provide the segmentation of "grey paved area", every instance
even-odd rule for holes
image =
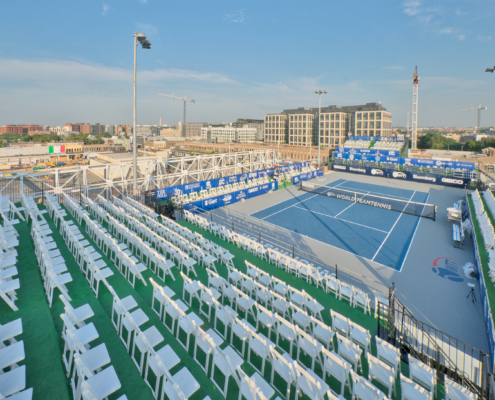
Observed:
[[[467,262],[474,262],[473,249],[470,236],[466,237],[463,249],[454,248],[452,240],[452,227],[446,217],[446,208],[465,196],[463,189],[452,188],[413,182],[409,182],[337,172],[331,172],[312,181],[324,185],[339,179],[343,179],[421,191],[430,193],[428,202],[438,206],[437,220],[421,219],[402,269],[400,272],[357,256],[343,250],[259,220],[254,220],[249,215],[278,203],[303,194],[294,186],[218,209],[213,212],[213,221],[227,223],[225,217],[229,214],[234,217],[235,230],[258,237],[260,231],[262,240],[290,253],[294,245],[295,255],[323,268],[333,272],[338,264],[338,277],[370,292],[374,290],[387,292],[395,281],[397,296],[413,313],[417,319],[483,351],[488,351],[488,346],[480,299],[479,285],[476,280],[466,278],[461,267]],[[468,292],[467,282],[476,284],[475,292],[478,300],[474,305],[466,296]]]

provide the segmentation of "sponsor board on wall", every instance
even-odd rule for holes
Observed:
[[[335,158],[340,159],[359,160],[363,161],[386,162],[404,165],[410,165],[441,168],[460,169],[469,170],[471,171],[475,169],[475,164],[470,162],[448,161],[434,160],[424,159],[408,158],[396,157],[381,155],[350,153],[344,153],[334,152]]]
[[[248,180],[270,176],[274,175],[274,168],[268,169],[230,176],[226,177],[218,178],[181,185],[177,185],[170,187],[156,190],[155,194],[158,200],[162,200],[184,194],[188,194],[194,192],[198,192],[201,190],[207,190]]]
[[[323,174],[323,169],[319,169],[314,171],[299,175],[292,178],[292,182],[294,185],[300,182],[301,181],[306,181],[314,178],[318,176],[322,176]]]
[[[198,201],[193,203],[184,204],[184,210],[200,213],[204,211],[208,211],[231,204],[235,203],[243,199],[247,199],[268,193],[270,191],[274,191],[278,189],[278,183],[275,181],[251,188],[238,191]]]
[[[349,172],[358,174],[362,174],[393,179],[413,181],[433,184],[463,188],[467,184],[469,183],[470,179],[466,178],[457,178],[446,176],[439,174],[431,174],[415,173],[408,171],[394,171],[383,169],[367,167],[354,167],[347,165],[332,164],[332,169],[336,171]]]

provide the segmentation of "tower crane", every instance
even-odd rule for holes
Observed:
[[[196,103],[195,102],[195,100],[189,99],[187,99],[187,94],[185,94],[184,98],[177,97],[172,94],[173,95],[168,95],[159,93],[160,96],[168,97],[170,98],[179,100],[184,101],[184,116],[183,129],[182,136],[185,137],[186,121],[186,102]]]
[[[477,116],[477,124],[475,132],[475,134],[479,133],[480,125],[480,121],[481,111],[487,109],[487,107],[482,107],[480,103],[478,106],[479,107],[473,107],[469,109],[464,109],[460,111],[469,111],[476,110],[478,111]]]

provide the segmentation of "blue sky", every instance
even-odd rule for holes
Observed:
[[[234,121],[238,118],[262,118],[266,113],[304,106],[318,106],[317,88],[329,90],[322,100],[322,105],[348,105],[379,101],[393,113],[393,123],[405,125],[407,112],[411,110],[412,92],[412,74],[416,64],[421,77],[419,97],[419,126],[475,126],[476,112],[459,112],[480,103],[489,109],[482,112],[482,126],[495,125],[495,74],[484,73],[485,68],[495,65],[494,0],[318,1],[253,1],[73,0],[19,1],[2,3],[0,10],[2,15],[0,53],[0,125],[8,123],[35,123],[55,125],[76,121],[107,124],[132,123],[132,36],[135,31],[143,31],[152,42],[151,50],[138,49],[138,124],[156,124],[160,120],[175,124],[182,120],[183,102],[157,96],[160,92],[182,96],[186,93],[197,103],[188,105],[188,121]]]

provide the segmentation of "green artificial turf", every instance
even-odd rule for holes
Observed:
[[[482,271],[484,280],[490,309],[490,314],[495,308],[495,288],[489,275],[489,269],[488,265],[489,261],[488,251],[486,249],[484,240],[479,224],[479,222],[476,217],[476,214],[472,200],[471,195],[468,195],[467,197],[474,228],[475,233],[482,267]],[[481,196],[484,208],[493,226],[495,227],[495,220],[488,206],[482,196]]]
[[[18,365],[26,365],[26,388],[33,388],[33,399],[70,399],[69,391],[59,349],[59,333],[54,326],[52,310],[49,308],[35,254],[34,247],[30,234],[30,225],[22,221],[14,226],[19,234],[19,244],[16,249],[18,253],[16,266],[19,274],[14,278],[19,278],[20,288],[17,292],[17,299],[16,304],[19,310],[14,312],[4,301],[0,299],[0,325],[22,317],[23,334],[15,339],[24,341],[25,359]]]
[[[0,309],[0,321],[4,323],[21,316],[25,318],[23,339],[25,340],[28,387],[35,387],[35,399],[71,399],[69,380],[65,378],[65,370],[61,361],[63,342],[60,336],[62,322],[59,315],[63,312],[63,303],[58,298],[59,292],[56,289],[53,307],[48,309],[28,227],[24,222],[17,226],[22,239],[18,249],[19,253],[19,265],[28,265],[19,276],[22,279],[17,303],[21,310],[16,313]],[[86,322],[94,322],[100,338],[91,344],[93,347],[103,342],[105,343],[123,388],[109,398],[114,399],[125,393],[129,399],[153,399],[150,391],[114,329],[111,321],[112,295],[102,282],[100,285],[98,300],[47,214],[44,214],[54,233],[53,235],[74,281],[67,284],[74,308],[88,302],[96,315]],[[115,274],[107,279],[120,298],[132,295],[150,320],[139,328],[143,331],[154,324],[165,340],[155,348],[158,349],[169,343],[182,361],[170,371],[172,375],[186,366],[201,386],[191,399],[202,399],[208,395],[212,400],[224,398],[193,358],[194,338],[192,338],[188,353],[163,324],[151,308],[153,291],[149,279],[150,277],[162,285],[169,286],[176,294],[173,298],[175,300],[182,298],[183,281],[177,268],[173,269],[175,281],[167,275],[165,284],[149,269],[142,273],[148,285],[145,286],[141,281],[137,281],[134,290],[109,259],[104,254],[103,259]],[[233,260],[236,268],[246,273],[244,259],[300,290],[304,290],[325,307],[322,313],[324,322],[331,325],[330,308],[348,317],[370,331],[373,337],[377,328],[377,320],[335,298],[334,296],[183,220],[181,224],[224,247],[236,257]],[[229,382],[227,399],[238,399],[238,388],[232,377]],[[281,392],[278,395],[285,398],[286,383],[276,375],[274,385]],[[205,269],[197,265],[195,267],[200,281],[207,286],[208,277]],[[341,391],[337,380],[327,377],[327,383],[337,392]],[[264,380],[271,382],[271,367],[268,361],[265,368]],[[249,376],[256,371],[249,363],[245,362],[242,367]],[[221,275],[227,277],[227,268],[219,263],[214,264]],[[199,303],[194,299],[192,307],[187,313],[193,311],[200,316]],[[253,354],[250,362],[261,367],[261,360]],[[364,357],[362,358],[363,375],[367,376],[368,368]],[[84,231],[84,227],[80,227],[83,234],[102,255],[102,253]],[[396,381],[396,395],[393,398],[400,399],[400,384]],[[214,326],[207,321],[201,326],[206,331]],[[300,358],[306,366],[311,360],[303,355]],[[321,367],[316,363],[315,372],[322,377]],[[292,386],[290,400],[295,400],[295,387]],[[352,395],[347,387],[345,390],[345,397],[349,400]],[[231,346],[240,348],[240,340],[234,340]],[[408,375],[407,364],[402,363],[403,374]],[[288,344],[281,343],[281,348],[288,352]],[[197,356],[203,363],[205,359],[204,353]],[[439,385],[437,400],[444,389]],[[32,304],[21,308],[24,300]],[[223,349],[229,345],[228,339],[221,346]],[[268,329],[258,329],[267,336]],[[296,358],[296,347],[293,348],[292,357]],[[223,378],[216,372],[215,379],[221,380]],[[66,220],[77,221],[68,214]],[[28,358],[28,341],[32,347]],[[26,242],[26,251],[19,251]],[[378,383],[372,382],[383,390],[386,389]],[[376,354],[375,344],[372,344],[373,354]],[[275,342],[275,334],[272,332],[271,340]],[[25,290],[31,297],[22,295]],[[252,317],[247,318],[253,324]],[[43,328],[40,333],[37,327]],[[227,337],[230,339],[230,328]]]

